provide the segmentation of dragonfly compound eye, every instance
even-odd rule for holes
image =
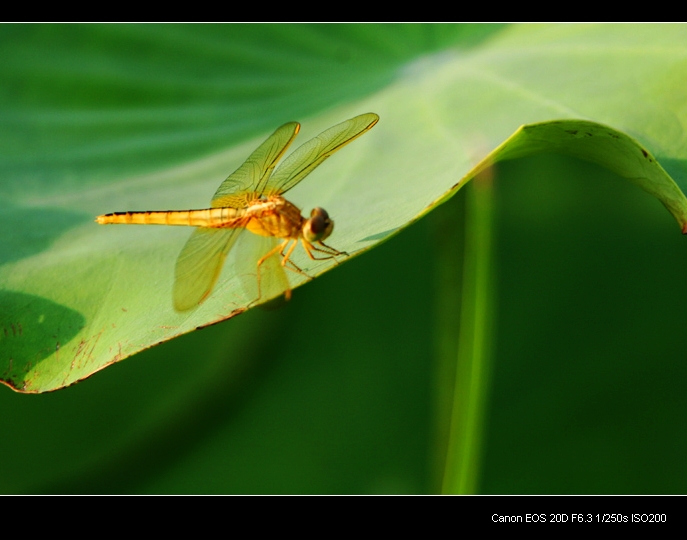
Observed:
[[[303,232],[306,239],[311,242],[321,241],[327,238],[331,234],[334,225],[333,221],[329,218],[328,214],[324,209],[317,207],[312,210],[310,219],[307,220]]]

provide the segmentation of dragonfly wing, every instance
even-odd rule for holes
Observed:
[[[377,114],[367,113],[353,118],[328,129],[304,144],[287,157],[277,170],[267,181],[265,192],[279,194],[286,192],[293,187],[309,174],[327,158],[344,146],[372,128],[380,120]]]
[[[183,312],[196,307],[205,300],[212,290],[220,274],[226,257],[240,234],[245,229],[217,229],[200,227],[194,231],[184,246],[176,262],[173,295],[174,307],[176,311]]]
[[[244,193],[262,193],[268,181],[277,161],[281,158],[297,134],[300,128],[300,124],[296,122],[290,122],[281,126],[260,145],[239,168],[223,181],[214,195],[211,203],[211,207],[227,207],[240,208],[246,205]]]

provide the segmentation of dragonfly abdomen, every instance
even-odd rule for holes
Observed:
[[[135,224],[158,225],[172,225],[206,227],[211,228],[224,227],[238,216],[237,209],[223,207],[194,210],[172,211],[120,212],[97,216],[96,221],[100,224]]]

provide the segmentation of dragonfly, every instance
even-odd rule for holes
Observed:
[[[211,199],[210,208],[185,210],[117,212],[98,216],[95,222],[102,224],[178,225],[196,227],[177,257],[173,290],[173,304],[176,311],[183,312],[196,308],[209,297],[218,280],[226,258],[243,232],[247,231],[269,240],[268,250],[257,259],[256,270],[258,295],[255,303],[262,297],[263,274],[268,274],[272,284],[276,283],[287,300],[291,298],[291,289],[284,268],[310,278],[290,257],[299,242],[311,260],[327,260],[348,254],[323,243],[333,232],[334,222],[323,208],[315,207],[308,218],[303,217],[299,208],[284,198],[284,194],[298,184],[326,159],[344,146],[368,131],[380,120],[376,113],[366,113],[347,120],[324,131],[295,150],[275,170],[275,166],[291,144],[300,130],[299,122],[289,122],[276,129],[248,158],[241,166],[224,180]]]

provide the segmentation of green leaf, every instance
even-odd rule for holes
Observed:
[[[1,162],[5,180],[0,189],[3,218],[0,282],[3,292],[1,379],[20,392],[42,392],[66,386],[145,348],[243,312],[250,302],[235,271],[239,263],[230,254],[217,287],[204,305],[189,313],[175,313],[171,298],[174,263],[190,231],[168,227],[101,227],[92,222],[96,215],[113,211],[204,208],[218,186],[275,127],[288,120],[303,122],[296,146],[342,120],[370,110],[382,118],[375,128],[322,165],[288,195],[305,212],[316,205],[326,208],[337,224],[329,244],[353,255],[361,254],[411,224],[457,191],[470,178],[493,162],[543,151],[564,152],[605,165],[659,197],[684,229],[687,204],[677,186],[687,183],[681,93],[687,70],[682,26],[526,26],[506,27],[342,26],[120,26],[3,26]],[[334,267],[331,260],[312,265],[301,251],[293,260],[313,277]],[[304,283],[303,276],[291,276],[294,286]]]

